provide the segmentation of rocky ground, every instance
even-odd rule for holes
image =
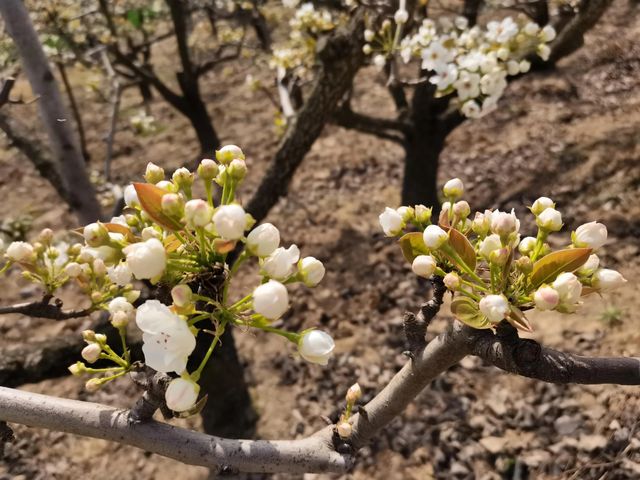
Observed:
[[[525,217],[523,207],[542,194],[556,199],[568,229],[595,219],[608,224],[611,238],[603,253],[607,265],[620,269],[630,282],[624,288],[601,299],[589,297],[577,315],[544,314],[532,317],[535,338],[554,348],[590,355],[638,355],[640,332],[635,314],[639,306],[640,243],[640,74],[639,19],[629,13],[626,1],[617,0],[600,25],[588,36],[586,47],[559,64],[557,71],[532,75],[511,85],[498,111],[481,121],[465,123],[452,134],[442,158],[441,181],[459,175],[466,183],[472,208],[515,208]],[[401,324],[403,311],[417,309],[428,289],[411,274],[395,242],[382,236],[376,218],[385,205],[398,206],[402,168],[400,148],[380,140],[330,126],[313,148],[294,179],[289,195],[270,212],[269,220],[281,228],[284,244],[297,243],[305,253],[324,260],[329,274],[315,290],[293,289],[293,307],[283,321],[290,329],[318,326],[332,332],[337,341],[336,356],[328,368],[310,365],[293,356],[291,348],[278,338],[235,332],[259,417],[258,434],[261,438],[292,438],[309,434],[323,425],[322,415],[337,419],[347,387],[357,380],[364,389],[365,401],[375,395],[405,362]],[[357,467],[344,478],[469,479],[640,479],[639,389],[630,387],[549,385],[503,373],[469,357],[437,379],[413,404],[358,455]],[[5,461],[0,466],[0,479],[71,479],[76,477],[134,479],[205,479],[206,471],[115,444],[46,431],[16,427],[17,442],[7,448]],[[237,71],[212,80],[206,92],[223,139],[244,147],[253,176],[243,190],[247,199],[276,146],[267,101],[249,102],[252,93],[231,86],[239,83],[247,71]],[[158,101],[152,109],[164,128],[149,138],[134,136],[123,120],[113,167],[117,182],[138,178],[148,160],[171,169],[196,155],[188,125]],[[31,214],[35,231],[45,226],[60,228],[73,226],[73,220],[59,204],[53,191],[13,149],[0,152],[0,218]],[[64,378],[23,387],[28,390],[122,406],[130,406],[138,392],[127,380],[88,396],[78,378]],[[55,323],[21,317],[0,318],[0,346],[81,330],[84,320]],[[357,94],[358,103],[379,106],[379,114],[392,112],[375,72],[365,69]],[[101,140],[108,108],[84,113],[89,126],[93,167],[99,169],[104,147]],[[2,303],[17,301],[37,293],[15,273],[2,279]],[[446,304],[429,335],[442,331],[451,319]],[[133,95],[124,102],[130,112],[136,109]],[[179,422],[197,428],[197,419]],[[334,477],[307,475],[305,479]]]

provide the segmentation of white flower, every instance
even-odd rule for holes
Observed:
[[[520,66],[519,62],[514,60],[511,60],[507,62],[507,72],[511,77],[520,73]]]
[[[265,223],[252,230],[247,237],[246,245],[249,252],[260,257],[264,257],[270,255],[278,246],[280,242],[280,235],[278,229],[270,223]]]
[[[322,262],[313,257],[304,257],[298,264],[298,268],[304,284],[309,287],[314,287],[318,285],[325,275],[325,268]]]
[[[69,262],[64,268],[64,273],[68,275],[71,278],[75,278],[79,276],[82,272],[82,266],[75,262]]]
[[[268,282],[261,285],[256,288],[253,293],[253,309],[259,314],[269,319],[274,320],[279,318],[287,311],[289,302],[287,288],[282,284],[274,280],[269,280]]]
[[[96,362],[100,357],[102,350],[101,346],[96,343],[92,343],[82,348],[81,355],[87,362],[91,364]]]
[[[245,160],[245,156],[239,146],[233,145],[225,145],[219,150],[215,152],[216,159],[222,164],[227,165],[235,159]]]
[[[542,44],[537,47],[537,53],[540,58],[544,61],[546,61],[550,58],[551,50],[549,46],[545,44]]]
[[[405,223],[400,213],[396,210],[386,207],[384,212],[379,215],[379,222],[384,232],[387,237],[392,237],[397,235],[401,233],[405,226]]]
[[[530,237],[525,237],[520,243],[518,247],[518,249],[522,255],[528,256],[531,252],[532,253],[535,246],[538,240],[534,237],[532,237],[528,236]]]
[[[458,178],[453,178],[445,183],[443,190],[444,195],[448,198],[452,198],[456,199],[462,197],[464,190],[464,186],[462,181]]]
[[[472,223],[472,228],[475,233],[481,236],[483,236],[487,234],[489,230],[490,226],[490,214],[485,214],[478,212],[476,212],[474,219]]]
[[[525,26],[523,30],[526,35],[532,36],[537,35],[537,34],[540,30],[540,28],[538,24],[534,22],[528,22]]]
[[[429,44],[429,46],[422,51],[422,69],[440,72],[446,69],[446,65],[451,58],[451,53],[440,42],[434,41]]]
[[[213,223],[218,234],[225,239],[230,240],[236,240],[242,238],[247,222],[245,210],[241,206],[234,204],[230,205],[223,205],[218,208],[213,216]]]
[[[384,55],[378,54],[373,57],[373,63],[378,70],[382,70],[384,67],[386,63],[386,59]]]
[[[489,96],[499,97],[503,93],[507,86],[507,82],[505,78],[506,75],[504,71],[500,69],[494,69],[493,71],[481,77],[480,84],[480,88],[482,93]]]
[[[426,278],[430,278],[434,273],[437,266],[435,259],[429,255],[419,255],[412,261],[412,269],[413,273],[419,276]]]
[[[556,32],[552,25],[547,25],[542,28],[542,29],[540,33],[541,40],[548,43],[549,42],[553,41],[556,37]]]
[[[458,76],[458,71],[457,67],[453,64],[446,64],[446,66],[440,70],[434,75],[429,78],[429,83],[436,85],[438,90],[446,90],[450,86],[457,80]]]
[[[162,242],[157,239],[153,238],[143,242],[135,243],[128,246],[122,249],[126,256],[127,263],[133,275],[138,279],[151,279],[160,275],[164,272],[166,265],[166,253]]]
[[[198,397],[200,389],[200,387],[197,383],[190,379],[180,378],[174,378],[169,384],[165,393],[165,400],[168,408],[175,412],[182,412],[190,410],[194,407]]]
[[[591,254],[586,262],[579,268],[577,272],[581,275],[588,276],[592,275],[597,269],[600,261],[598,256],[595,254]]]
[[[558,292],[553,288],[549,286],[542,286],[535,292],[534,297],[534,301],[536,308],[543,311],[550,310],[554,308],[558,305],[560,300],[560,296]]]
[[[485,259],[489,259],[492,252],[501,248],[502,244],[500,238],[500,236],[496,234],[493,234],[486,237],[480,244],[479,248],[479,252]]]
[[[287,249],[280,247],[278,248],[267,257],[266,257],[262,263],[262,271],[270,278],[277,280],[285,280],[295,272],[295,264],[299,261],[300,253],[298,248],[296,245],[292,245]]]
[[[601,247],[607,241],[607,229],[605,225],[595,222],[589,222],[578,227],[572,236],[573,244],[577,247],[588,247],[594,249]]]
[[[468,20],[466,17],[462,16],[457,16],[454,20],[454,24],[457,29],[462,30],[466,30],[468,26]]]
[[[480,300],[479,305],[480,311],[493,323],[499,323],[509,315],[510,309],[508,301],[504,295],[487,295]]]
[[[127,263],[125,262],[120,262],[119,264],[113,267],[107,267],[107,274],[110,280],[117,285],[124,286],[130,283],[132,278],[132,273]]]
[[[536,219],[536,223],[540,228],[550,232],[559,231],[562,227],[562,220],[560,212],[553,208],[549,207],[539,214]]]
[[[564,305],[570,308],[577,303],[582,292],[582,285],[574,274],[569,272],[565,272],[560,274],[552,284],[553,288],[557,291],[560,297],[560,304]]]
[[[502,212],[497,210],[491,213],[491,230],[492,232],[501,236],[506,236],[519,231],[520,223],[512,209],[512,213]]]
[[[625,284],[628,281],[618,272],[611,269],[598,269],[594,274],[592,280],[592,286],[597,289],[604,292],[613,290]]]
[[[136,310],[136,323],[143,332],[143,351],[145,359],[145,363],[156,371],[165,373],[172,372],[180,373],[185,370],[188,357],[195,348],[196,342],[194,335],[185,321],[175,314],[165,305],[156,300],[148,300]]]
[[[134,306],[123,297],[116,297],[109,302],[108,306],[108,310],[112,315],[118,312],[124,312],[129,315],[133,314],[134,310]]]
[[[477,102],[473,100],[467,100],[462,106],[460,110],[463,115],[469,118],[479,118],[481,115],[481,109]]]
[[[457,91],[458,97],[462,100],[477,98],[480,94],[480,81],[481,77],[476,73],[469,73],[465,71],[459,75],[458,79],[454,82],[454,86]]]
[[[555,208],[555,204],[550,198],[546,197],[540,197],[534,202],[530,208],[531,212],[536,216],[541,214],[545,209],[550,208]]]
[[[322,331],[317,330],[313,330],[303,335],[298,345],[298,350],[301,356],[307,361],[321,365],[327,365],[329,359],[335,347],[335,344],[332,337],[328,334]]]
[[[212,212],[212,208],[206,201],[199,199],[188,200],[184,207],[185,219],[188,225],[195,227],[205,227],[211,220]]]
[[[428,225],[423,233],[423,240],[425,244],[429,249],[433,249],[435,250],[441,247],[448,239],[448,234],[443,229],[436,225]]]
[[[506,17],[500,22],[492,21],[487,24],[487,31],[486,35],[488,39],[501,43],[505,43],[513,37],[517,35],[519,28],[518,26],[511,17]]]
[[[125,204],[129,207],[135,208],[139,208],[140,204],[136,189],[133,185],[127,185],[124,190],[124,198]]]
[[[11,260],[17,262],[28,260],[29,258],[33,256],[34,252],[32,245],[26,242],[17,241],[11,243],[7,249],[6,256]]]
[[[404,24],[408,21],[409,15],[408,11],[405,9],[400,9],[396,11],[394,15],[394,19],[395,23],[399,25]]]

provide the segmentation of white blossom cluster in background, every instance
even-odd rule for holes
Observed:
[[[529,72],[530,64],[526,57],[535,52],[544,60],[548,59],[550,52],[549,44],[557,35],[551,25],[541,27],[523,15],[490,21],[485,27],[475,26],[469,28],[466,17],[441,17],[436,21],[426,18],[411,32],[399,40],[402,26],[407,22],[407,10],[398,9],[394,18],[395,28],[387,19],[378,31],[366,30],[364,52],[373,56],[373,63],[381,70],[392,56],[398,55],[405,64],[418,58],[423,70],[429,72],[428,81],[437,87],[436,97],[455,93],[459,109],[466,117],[479,118],[494,110],[507,85],[506,77]]]
[[[627,282],[619,272],[602,267],[596,252],[607,241],[607,229],[602,223],[592,222],[579,226],[571,235],[571,244],[555,251],[547,241],[549,237],[562,229],[563,219],[553,200],[542,196],[529,207],[537,226],[536,236],[521,236],[520,222],[513,210],[509,212],[485,210],[470,218],[471,209],[468,203],[461,199],[464,191],[463,183],[457,178],[446,183],[443,190],[446,200],[437,223],[431,222],[431,210],[419,204],[413,207],[386,208],[379,218],[381,226],[388,237],[404,234],[400,240],[404,255],[412,264],[412,270],[416,275],[426,278],[438,275],[453,294],[452,311],[459,320],[475,328],[491,328],[505,320],[520,329],[530,331],[532,328],[524,313],[527,309],[554,310],[563,313],[575,312],[582,296],[596,292],[609,292]]]
[[[324,278],[325,266],[312,256],[302,257],[297,245],[281,246],[279,230],[269,222],[254,227],[255,221],[236,200],[235,191],[248,173],[244,154],[238,146],[228,145],[216,152],[216,159],[203,159],[195,172],[180,168],[167,180],[163,169],[152,163],[148,164],[145,174],[146,183],[135,183],[126,187],[124,193],[126,208],[123,214],[105,223],[97,222],[85,226],[81,233],[84,243],[67,244],[55,243],[53,231],[45,229],[34,242],[13,242],[6,246],[0,240],[0,252],[6,260],[0,274],[15,265],[22,268],[24,277],[43,286],[47,294],[52,295],[63,285],[74,282],[86,294],[90,303],[86,311],[108,310],[112,324],[120,333],[121,345],[112,348],[104,335],[89,331],[83,333],[87,345],[81,354],[85,362],[78,362],[69,368],[76,375],[88,374],[93,377],[86,384],[88,390],[94,391],[106,383],[127,373],[133,368],[126,340],[127,325],[133,321],[143,333],[143,351],[146,365],[157,371],[178,376],[170,383],[166,396],[167,407],[177,412],[190,412],[195,409],[199,393],[198,380],[226,327],[236,325],[279,335],[294,343],[301,357],[312,363],[326,365],[334,349],[334,341],[328,333],[312,329],[296,333],[272,326],[288,311],[290,301],[287,286],[298,282],[313,288]],[[243,297],[231,284],[239,268],[253,258],[260,266],[261,282]],[[141,291],[134,284],[142,279],[171,291],[171,304],[164,304],[155,298],[135,307]],[[185,369],[199,337],[211,343],[198,368],[190,372]],[[211,276],[219,278],[216,288],[210,291],[201,286],[200,277],[211,283]],[[194,197],[193,186],[196,181],[201,183],[207,196],[203,199]],[[213,191],[216,184],[221,190],[221,200],[215,205]],[[91,365],[102,359],[112,366],[95,368]],[[227,259],[231,252],[238,254],[232,264]]]
[[[154,116],[147,114],[145,110],[141,110],[130,117],[129,121],[136,134],[143,135],[149,135],[157,132],[158,126]]]

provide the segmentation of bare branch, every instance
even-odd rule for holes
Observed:
[[[0,314],[8,314],[15,313],[40,318],[46,318],[56,320],[67,320],[65,319],[84,317],[90,315],[95,309],[91,308],[76,310],[70,310],[66,311],[62,309],[63,304],[60,299],[56,299],[52,305],[50,302],[53,296],[47,295],[41,301],[35,302],[17,304],[9,306],[0,307]]]
[[[409,123],[393,119],[378,118],[355,112],[351,108],[347,101],[342,106],[332,117],[332,122],[339,126],[349,129],[353,129],[399,143],[402,143],[404,139],[402,135],[410,131],[411,127]]]
[[[10,93],[15,83],[15,79],[11,77],[7,77],[3,82],[0,91],[0,108],[9,102]]]

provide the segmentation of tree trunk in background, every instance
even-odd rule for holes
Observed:
[[[188,99],[189,105],[188,113],[185,114],[190,122],[196,134],[199,145],[201,154],[208,158],[213,156],[215,150],[220,148],[220,141],[207,111],[206,106],[199,96],[194,99]]]
[[[67,194],[68,203],[77,214],[80,221],[84,223],[94,222],[101,217],[101,209],[85,169],[85,162],[74,139],[69,118],[65,111],[59,90],[49,64],[27,11],[21,0],[0,0],[0,14],[4,20],[6,29],[16,46],[34,94],[38,96],[38,105],[41,117],[48,135],[53,159]]]

